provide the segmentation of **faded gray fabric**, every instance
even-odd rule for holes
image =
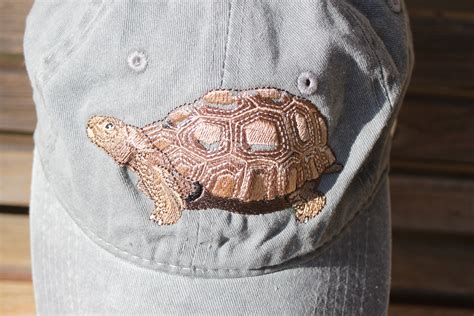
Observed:
[[[337,314],[346,308],[352,312],[382,313],[387,296],[388,282],[387,224],[377,228],[374,223],[389,221],[386,193],[375,194],[379,187],[385,185],[390,147],[390,132],[406,90],[413,64],[413,55],[405,7],[398,13],[393,12],[385,0],[265,0],[261,1],[213,0],[174,1],[170,0],[95,0],[87,1],[37,0],[28,18],[25,39],[25,61],[33,87],[38,119],[35,135],[36,157],[49,184],[47,193],[42,193],[42,185],[33,184],[32,227],[34,279],[39,311],[75,311],[113,313],[115,308],[128,312],[175,311],[183,305],[183,311],[219,312],[218,308],[269,313],[277,306],[283,312],[311,313],[312,308]],[[90,142],[86,134],[86,122],[93,115],[112,115],[138,127],[165,118],[169,111],[216,88],[248,89],[273,86],[310,99],[328,121],[329,144],[343,168],[341,172],[323,176],[318,189],[326,195],[327,205],[319,215],[305,224],[297,223],[292,209],[260,215],[241,215],[217,209],[184,212],[178,224],[162,227],[149,220],[153,202],[137,189],[135,175],[115,162]],[[298,78],[307,71],[315,75],[316,91],[309,96],[298,89]],[[146,56],[146,67],[130,67],[127,59],[136,54]],[[182,302],[170,297],[178,293],[186,298]],[[297,295],[303,303],[293,305]],[[314,263],[301,267],[311,257]],[[260,301],[262,309],[255,309]]]
[[[71,218],[54,196],[50,184],[46,181],[38,159],[34,159],[33,188],[30,218],[36,307],[39,315],[143,315],[160,314],[270,315],[385,315],[388,302],[390,262],[390,243],[389,200],[387,182],[384,178],[371,205],[362,211],[345,231],[326,249],[319,255],[300,265],[278,272],[257,276],[241,278],[195,278],[146,269],[116,257],[93,242]]]
[[[386,36],[387,47],[367,20],[355,7],[344,1],[273,1],[255,2],[233,1],[103,1],[81,2],[77,9],[71,2],[37,1],[29,17],[25,43],[25,55],[30,76],[34,85],[39,123],[35,138],[40,158],[56,195],[66,206],[66,210],[84,231],[100,245],[119,256],[146,266],[158,270],[217,277],[242,276],[264,273],[285,262],[313,252],[332,239],[355,215],[366,202],[386,165],[376,161],[369,174],[360,169],[401,102],[409,70],[405,14],[393,13],[384,1],[372,1],[372,8],[378,8],[378,20],[386,17],[383,32],[396,32],[397,36]],[[232,214],[221,210],[186,212],[176,225],[159,227],[148,219],[153,202],[136,188],[136,177],[127,168],[122,168],[89,141],[85,132],[86,122],[93,115],[111,115],[138,126],[164,118],[169,111],[215,88],[243,89],[266,86],[277,87],[298,95],[297,79],[303,71],[312,71],[318,78],[318,91],[309,98],[328,120],[330,145],[343,169],[340,173],[322,176],[319,188],[327,197],[327,206],[318,217],[303,226],[296,221],[292,210],[270,213],[263,216]],[[128,67],[127,58],[136,49],[147,54],[148,66],[144,72],[135,72]],[[82,19],[63,25],[62,20],[78,13],[84,15]],[[59,9],[58,22],[50,19]]]

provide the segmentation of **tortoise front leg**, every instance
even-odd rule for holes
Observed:
[[[293,207],[295,211],[295,215],[298,221],[306,223],[309,219],[313,218],[318,214],[319,214],[324,207],[326,203],[326,198],[321,192],[313,190],[313,185],[307,184],[300,189],[296,191],[289,196],[289,200]]]
[[[177,223],[177,222],[180,218],[182,213],[182,211],[178,209],[174,209],[172,210],[164,208],[159,204],[158,203],[155,207],[154,211],[150,214],[150,219],[156,222],[160,225],[169,225]]]
[[[149,217],[160,225],[167,225],[174,224],[180,219],[184,205],[183,201],[175,191],[169,188],[166,184],[163,183],[159,185],[160,189],[155,191],[153,197],[155,204],[155,209]]]
[[[160,225],[166,225],[175,224],[179,219],[185,204],[179,193],[169,186],[169,182],[165,179],[170,176],[167,170],[155,165],[146,164],[146,159],[144,164],[138,164],[136,169],[140,178],[139,185],[139,189],[148,196],[153,199],[155,206],[154,210],[150,216],[150,219],[155,221]]]

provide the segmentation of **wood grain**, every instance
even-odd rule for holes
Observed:
[[[28,216],[24,215],[2,214],[0,212],[0,229],[1,233],[0,242],[0,280],[27,280],[31,278],[31,265],[29,245],[29,235]]]
[[[416,61],[411,85],[409,90],[411,94],[440,96],[461,97],[472,99],[474,95],[474,40],[474,7],[471,1],[441,1],[421,0],[413,1],[407,0],[408,5],[415,47],[415,53]]]
[[[438,101],[433,99],[413,98],[408,97],[399,114],[397,128],[393,143],[392,159],[399,159],[424,161],[440,161],[448,163],[471,163],[474,167],[474,103],[460,102]]]
[[[0,204],[5,205],[24,206],[28,205],[30,188],[32,164],[32,156],[33,144],[31,136],[6,134],[0,134]]]
[[[22,42],[25,26],[25,19],[33,3],[33,0],[0,0],[0,52],[15,53],[21,53],[23,44]]]
[[[36,117],[32,97],[32,90],[27,76],[25,71],[9,70],[0,71],[0,130],[12,132],[23,132],[32,133],[36,123]]]
[[[454,235],[399,231],[395,230],[393,234],[392,265],[392,288],[401,291],[408,290],[415,292],[444,295],[448,294],[452,296],[457,295],[469,298],[474,303],[474,275],[471,270],[474,265],[474,236],[458,236]]]
[[[441,233],[466,234],[474,234],[474,180],[470,179],[460,179],[445,177],[391,174],[390,178],[392,211],[392,225],[395,229],[417,231],[427,231]]]
[[[35,310],[33,290],[32,283],[31,281],[8,281],[0,280],[0,315],[35,315]]]
[[[433,305],[431,306],[416,305],[404,304],[390,304],[388,316],[470,316],[474,313],[474,309],[470,308],[466,308],[446,307]]]
[[[450,176],[462,178],[474,178],[474,165],[470,162],[464,163],[458,162],[440,161],[428,159],[426,160],[421,160],[405,159],[398,157],[391,157],[391,170],[395,173],[402,173],[409,174],[409,173],[421,175],[429,175]],[[449,150],[449,145],[445,145],[446,150]]]

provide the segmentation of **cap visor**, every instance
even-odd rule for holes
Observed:
[[[32,247],[33,273],[37,310],[39,314],[213,314],[280,314],[385,315],[388,301],[390,265],[390,215],[388,185],[385,179],[368,208],[361,211],[343,233],[315,257],[298,266],[272,273],[258,276],[226,279],[193,278],[146,269],[117,257],[97,245],[78,227],[52,193],[36,158],[33,171],[32,196],[30,215]]]

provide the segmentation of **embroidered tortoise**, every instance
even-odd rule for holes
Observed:
[[[114,117],[94,116],[88,121],[87,134],[91,141],[104,150],[119,164],[129,166],[139,177],[138,187],[155,202],[155,209],[150,218],[161,224],[172,224],[177,222],[183,209],[218,207],[236,212],[257,214],[277,210],[277,206],[293,206],[298,220],[304,222],[318,214],[326,203],[325,196],[314,190],[313,186],[323,173],[339,171],[340,167],[327,143],[327,126],[321,114],[311,102],[277,89],[258,89],[242,91],[215,90],[208,93],[194,103],[181,106],[171,112],[165,120],[152,123],[142,128],[131,126]]]

